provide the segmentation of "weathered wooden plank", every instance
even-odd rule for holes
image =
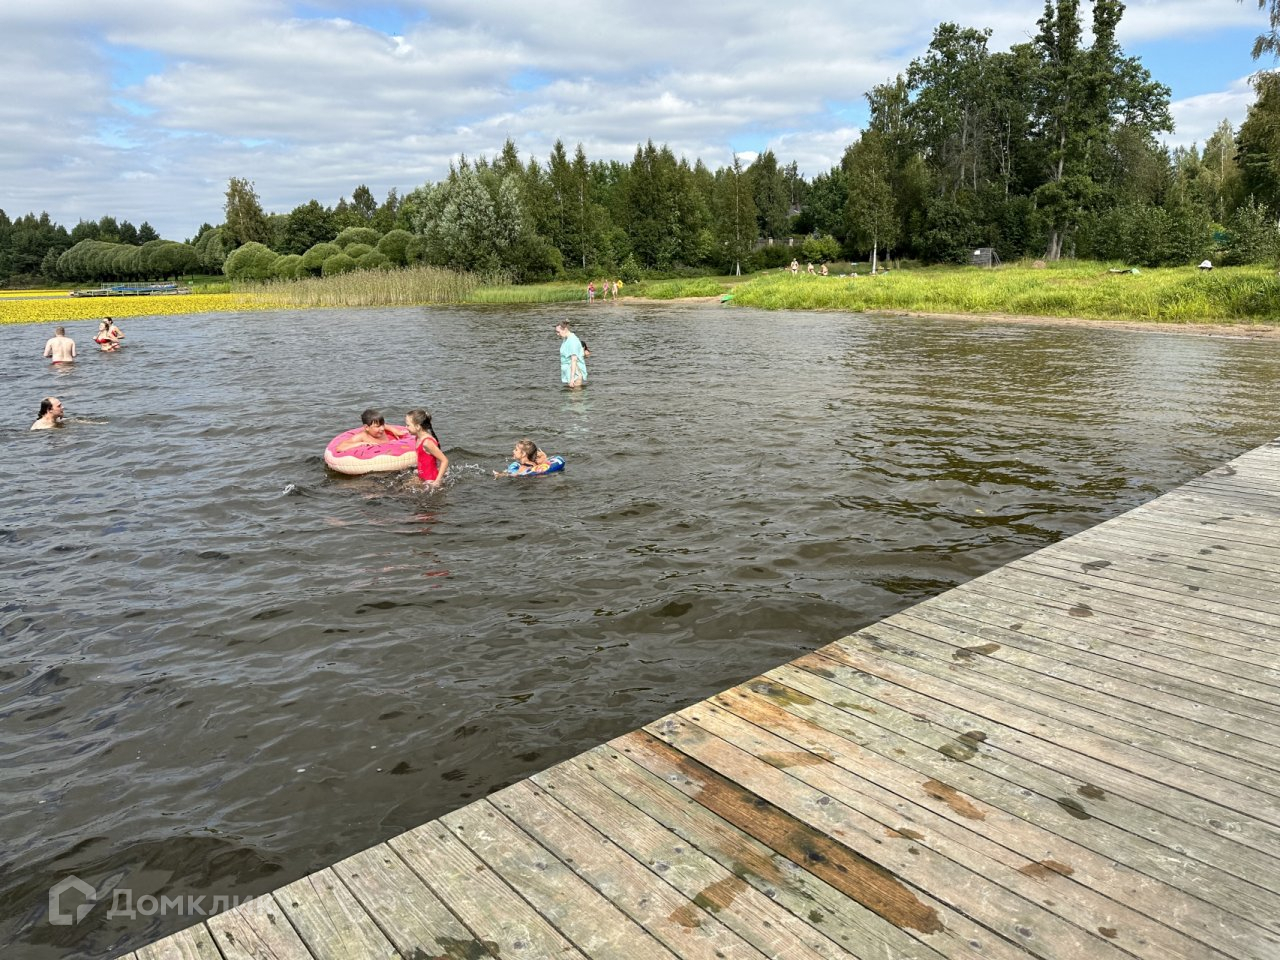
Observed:
[[[1017,630],[978,621],[941,607],[917,608],[895,616],[892,623],[949,645],[951,662],[967,669],[989,657],[1010,663],[1093,690],[1099,690],[1138,706],[1146,705],[1212,729],[1272,746],[1280,746],[1280,710],[1269,710],[1263,703],[1256,713],[1240,714],[1233,709],[1243,698],[1188,683],[1164,673],[1130,667],[1126,662],[1095,654],[1091,649],[1055,644],[1038,636],[1035,627],[1024,624]]]
[[[650,955],[667,957],[673,955],[708,960],[727,955],[760,958],[763,954],[719,921],[709,904],[696,902],[669,884],[530,781],[523,781],[503,791],[503,799],[491,798],[494,806],[518,819],[519,827],[552,853],[570,861],[573,872],[591,885],[593,897],[598,895],[652,936]],[[616,955],[622,959],[642,954],[627,943]],[[574,914],[581,908],[571,900],[566,906]],[[586,950],[593,957],[602,955],[596,950]],[[510,842],[500,835],[498,842]]]
[[[1170,540],[1189,538],[1201,541],[1207,540],[1216,545],[1216,552],[1239,552],[1251,558],[1270,563],[1275,538],[1270,531],[1257,531],[1246,524],[1227,529],[1210,521],[1181,512],[1150,510],[1148,505],[1124,515],[1120,519],[1131,520],[1135,528],[1148,532],[1149,536],[1157,538],[1162,536]],[[1124,525],[1113,528],[1120,536],[1125,529]]]
[[[1157,594],[1171,594],[1177,596],[1179,605],[1192,600],[1192,607],[1206,609],[1225,608],[1233,610],[1243,619],[1280,625],[1280,602],[1275,601],[1274,592],[1261,589],[1261,585],[1242,577],[1225,578],[1204,574],[1181,565],[1145,562],[1135,555],[1122,562],[1097,562],[1093,551],[1064,549],[1024,558],[1011,565],[1016,568],[1052,569],[1075,575],[1085,582],[1104,581],[1114,589],[1128,592],[1135,586],[1144,588],[1140,595],[1158,600]],[[1272,629],[1271,636],[1280,635],[1280,630]]]
[[[222,955],[215,944],[211,934],[204,924],[198,924],[173,934],[159,941],[147,945],[119,960],[127,960],[132,957],[136,960],[222,960]]]
[[[272,895],[268,894],[254,899],[209,919],[206,924],[224,960],[316,960],[297,933]]]
[[[273,896],[316,960],[399,960],[399,954],[360,904],[331,869],[325,869],[302,878],[275,891]]]
[[[945,624],[951,618],[997,632],[988,638],[1010,641],[1014,636],[1069,651],[1063,654],[1087,662],[1095,669],[1191,699],[1201,699],[1222,710],[1273,725],[1280,722],[1280,689],[1217,669],[1198,666],[1193,653],[1183,652],[1185,659],[1167,654],[1183,649],[1169,642],[1166,631],[1117,627],[1092,619],[1086,632],[1066,622],[1065,609],[1056,612],[1017,603],[1016,596],[989,589],[969,589],[912,607],[911,615]],[[1228,666],[1240,666],[1233,660]]]
[[[1148,690],[1145,697],[1124,685],[1094,674],[1065,681],[1052,672],[1054,662],[1041,657],[1036,670],[1024,665],[1013,655],[953,657],[951,653],[963,648],[986,649],[978,636],[961,635],[908,616],[893,618],[857,635],[871,650],[882,651],[886,645],[894,662],[906,662],[933,675],[1051,718],[1069,735],[1070,728],[1078,728],[1158,756],[1194,766],[1205,772],[1280,797],[1280,767],[1273,747],[1263,740],[1233,735],[1198,721],[1154,708],[1157,695]]]
[[[853,957],[806,920],[802,919],[729,870],[636,807],[592,776],[589,767],[598,750],[558,765],[534,777],[528,786],[544,789],[549,796],[604,835],[694,903],[713,913],[719,920],[766,956],[786,955],[799,960]],[[494,804],[506,812],[509,802],[506,790],[494,796]],[[507,815],[521,823],[518,810]]]
[[[1004,690],[976,674],[957,672],[948,678],[927,659],[901,654],[893,649],[893,642],[876,639],[883,634],[901,640],[887,623],[874,627],[875,633],[862,632],[823,649],[826,655],[864,669],[869,657],[898,671],[916,689],[1038,738],[1069,744],[1074,751],[1136,773],[1168,787],[1190,793],[1274,826],[1280,826],[1280,792],[1276,792],[1272,773],[1183,744],[1160,741],[1135,728],[1122,739],[1100,732],[1115,728],[1100,718],[1088,728],[1077,724],[1086,721],[1065,701],[1042,704],[1044,712],[1032,705],[1048,699],[1027,690]],[[1212,767],[1233,771],[1237,779],[1228,780],[1205,770]],[[1076,719],[1077,723],[1068,723],[1057,715]]]
[[[1123,768],[1101,762],[1067,745],[1030,736],[900,683],[896,670],[877,664],[856,664],[826,657],[825,650],[765,674],[768,679],[794,686],[808,697],[817,681],[829,681],[901,711],[917,721],[916,736],[923,737],[931,725],[947,732],[941,743],[932,738],[926,740],[939,754],[958,765],[981,765],[1025,788],[1039,791],[1082,819],[1102,818],[1162,844],[1179,857],[1195,858],[1280,894],[1280,838],[1273,827],[1187,793],[1172,790]],[[836,696],[830,702],[839,707],[850,699]],[[867,718],[880,723],[882,712]]]
[[[333,869],[402,956],[474,960],[495,955],[491,945],[480,941],[464,926],[387,844],[379,844],[334,865]]]
[[[1016,874],[1020,885],[1011,888],[1081,926],[1098,925],[1113,900],[1123,908],[1109,925],[1120,931],[1116,943],[1138,953],[1158,951],[1157,956],[1197,955],[1206,943],[1225,955],[1239,957],[1242,945],[1257,960],[1270,956],[1280,944],[1280,937],[1268,939],[1261,930],[1250,929],[1255,942],[1247,943],[1240,924],[1230,937],[1223,933],[1234,918],[1201,900],[1153,879],[1116,860],[1116,849],[1107,858],[1034,822],[1025,820],[935,777],[924,778],[897,758],[892,760],[846,737],[849,727],[842,716],[835,731],[789,711],[742,687],[680,712],[682,716],[744,748],[756,736],[752,728],[771,733],[805,752],[774,748],[762,740],[751,751],[820,789],[827,789],[832,778],[809,779],[823,770],[822,757],[851,775],[840,778],[832,795],[877,817],[898,841],[928,843],[941,818],[986,841],[977,850],[1000,865],[987,875],[1004,886],[1009,873]],[[713,720],[720,709],[754,726],[742,734]],[[1042,897],[1027,889],[1027,877],[1044,887]],[[951,842],[972,843],[972,839],[951,831]],[[860,803],[856,796],[870,797],[875,806]],[[1164,923],[1180,932],[1175,937],[1163,928]],[[1075,891],[1077,884],[1087,889],[1088,898]]]
[[[1032,555],[1001,569],[999,573],[1029,572],[1067,583],[1123,595],[1132,602],[1144,601],[1149,605],[1206,623],[1223,622],[1237,634],[1260,633],[1275,634],[1280,625],[1280,612],[1265,608],[1265,604],[1208,590],[1195,593],[1164,581],[1158,581],[1111,567],[1084,573],[1074,564],[1059,562],[1052,557],[1038,558]]]
[[[1223,576],[1237,576],[1265,583],[1272,581],[1277,561],[1275,554],[1262,548],[1254,550],[1223,544],[1218,540],[1184,528],[1175,536],[1170,535],[1169,528],[1148,524],[1139,524],[1129,528],[1100,529],[1088,530],[1070,539],[1075,550],[1104,551],[1104,556],[1118,561],[1135,553],[1147,559],[1162,558],[1178,560],[1192,567],[1217,573]]]
[[[1055,595],[1043,592],[1046,586],[1053,586],[1042,577],[1029,582],[1015,574],[1004,580],[971,581],[962,594],[946,594],[934,601],[945,607],[972,603],[1001,604],[1013,623],[1029,621],[1075,631],[1080,637],[1160,654],[1183,665],[1176,669],[1191,680],[1208,683],[1211,676],[1225,677],[1231,691],[1271,704],[1280,696],[1280,679],[1264,662],[1268,657],[1244,646],[1237,632],[1232,642],[1205,637],[1189,631],[1184,620],[1168,618],[1171,622],[1151,623],[1147,621],[1163,618],[1158,615],[1139,620],[1118,611],[1103,595],[1063,591]]]
[[[1280,683],[1280,674],[1269,662],[1269,654],[1250,649],[1246,638],[1269,629],[1265,625],[1171,603],[1163,603],[1111,588],[1101,583],[1083,583],[1070,575],[1002,569],[1000,579],[992,581],[1000,588],[1017,590],[1026,595],[1028,602],[1043,601],[1058,609],[1065,607],[1067,615],[1081,621],[1103,616],[1116,623],[1129,623],[1151,629],[1160,628],[1176,632],[1182,643],[1193,637],[1202,640],[1218,641],[1223,656],[1250,664],[1249,674],[1271,683]],[[975,582],[974,589],[987,590],[986,585]]]
[[[388,844],[493,954],[506,958],[516,957],[537,960],[552,958],[571,958],[585,960],[585,956],[438,820],[391,839]]]
[[[1113,566],[1119,572],[1148,575],[1162,584],[1168,583],[1184,589],[1199,587],[1247,600],[1263,609],[1275,609],[1274,579],[1280,570],[1220,561],[1212,550],[1208,556],[1180,556],[1155,544],[1130,536],[1124,542],[1096,537],[1065,542],[1045,552],[1037,559],[1074,566],[1082,573],[1095,574]],[[1184,553],[1194,553],[1194,549],[1183,547]]]
[[[1216,829],[1177,820],[1165,810],[1143,806],[1103,780],[1103,786],[1051,765],[1055,756],[1037,757],[1036,743],[1024,745],[997,737],[993,743],[964,738],[966,718],[924,698],[912,698],[899,706],[892,703],[900,696],[878,684],[874,693],[843,686],[820,675],[787,664],[744,688],[799,716],[809,718],[894,761],[917,771],[922,777],[950,783],[967,794],[1046,828],[1103,856],[1116,859],[1153,878],[1215,905],[1227,914],[1258,918],[1267,931],[1280,938],[1280,859],[1240,845],[1214,830],[1233,831],[1237,824],[1215,819]],[[832,662],[831,675],[846,672]]]
[[[859,957],[893,958],[899,960],[938,960],[941,954],[815,875],[740,829],[608,744],[585,756],[583,766],[589,775],[705,855],[823,933]]]
[[[611,746],[729,822],[924,943],[928,944],[950,959],[1025,960],[1026,951],[919,888],[906,883],[891,871],[847,846],[845,833],[829,834],[806,823],[764,797],[754,793],[644,731],[636,731],[611,741]]]

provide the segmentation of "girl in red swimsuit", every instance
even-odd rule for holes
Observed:
[[[430,414],[422,409],[414,409],[406,414],[405,423],[409,430],[417,439],[416,445],[419,479],[434,489],[440,489],[449,464],[447,456],[441,450],[439,440],[433,428]]]

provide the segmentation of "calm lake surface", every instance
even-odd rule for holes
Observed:
[[[121,323],[130,346],[114,356],[90,351],[93,323],[67,324],[82,353],[73,370],[52,370],[39,356],[48,328],[0,327],[0,477],[7,492],[0,516],[0,955],[18,960],[109,955],[192,923],[191,915],[108,920],[109,898],[73,927],[48,923],[48,888],[67,876],[141,896],[250,896],[273,888],[1147,500],[1276,435],[1280,348],[1273,343],[1128,331],[828,314],[761,313],[709,304],[569,307],[593,354],[585,392],[560,388],[554,323],[567,308],[389,310],[136,319]],[[321,451],[371,404],[398,424],[407,408],[427,406],[453,465],[446,489],[427,495],[395,477],[347,478],[327,473]],[[522,435],[567,458],[564,474],[518,481],[492,479]],[[27,433],[42,395],[62,397],[71,421],[64,431]]]

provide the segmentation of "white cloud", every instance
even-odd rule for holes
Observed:
[[[43,209],[64,225],[108,214],[137,223],[148,219],[165,237],[191,236],[202,221],[219,221],[227,179],[251,178],[267,210],[283,212],[313,197],[329,205],[364,182],[379,196],[441,177],[457,155],[494,154],[510,136],[523,155],[545,158],[556,138],[596,159],[630,160],[637,144],[650,138],[713,167],[766,146],[811,177],[835,164],[856,133],[867,89],[891,78],[925,49],[938,20],[935,3],[903,0],[889,8],[844,10],[803,0],[782,6],[751,0],[731,8],[663,1],[602,7],[577,0],[549,0],[532,8],[522,0],[494,0],[480,8],[463,0],[391,0],[372,13],[346,0],[310,0],[306,18],[283,0],[135,0],[43,0],[0,10],[0,85],[21,93],[0,103],[7,144],[0,154],[0,204],[11,216]],[[1251,1],[1131,0],[1123,25],[1123,42],[1197,35],[1233,23],[1254,31],[1262,16]],[[981,8],[949,15],[966,25],[991,27],[993,50],[1033,36],[1043,0],[993,0]],[[1240,121],[1250,91],[1237,85],[1224,92],[1176,100],[1179,140],[1200,139],[1225,116]],[[1240,42],[1240,74],[1250,71],[1246,38]],[[1175,89],[1179,78],[1156,77]]]
[[[1190,97],[1172,102],[1170,108],[1175,121],[1175,134],[1166,138],[1166,142],[1172,145],[1189,146],[1194,143],[1202,146],[1224,119],[1229,120],[1234,129],[1238,130],[1246,115],[1248,107],[1256,100],[1256,93],[1251,84],[1249,77],[1243,77],[1231,84],[1228,90]]]

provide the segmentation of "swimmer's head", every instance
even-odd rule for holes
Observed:
[[[562,336],[570,332],[570,325],[567,320],[562,320],[556,324],[555,329]]]
[[[58,398],[52,397],[47,397],[42,399],[39,410],[38,418],[43,418],[52,411],[57,418],[63,416],[63,408],[62,404]]]
[[[379,411],[373,408],[369,408],[362,412],[361,417],[362,422],[366,427],[376,425],[381,426],[385,425],[385,419]]]
[[[534,460],[538,453],[538,447],[532,440],[526,439],[521,439],[515,445],[513,452],[516,460]]]
[[[62,325],[56,328],[55,333],[58,336],[65,336],[65,329]]]
[[[439,438],[434,430],[429,412],[420,408],[406,412],[405,423],[414,431],[421,430],[427,433],[439,444]]]

